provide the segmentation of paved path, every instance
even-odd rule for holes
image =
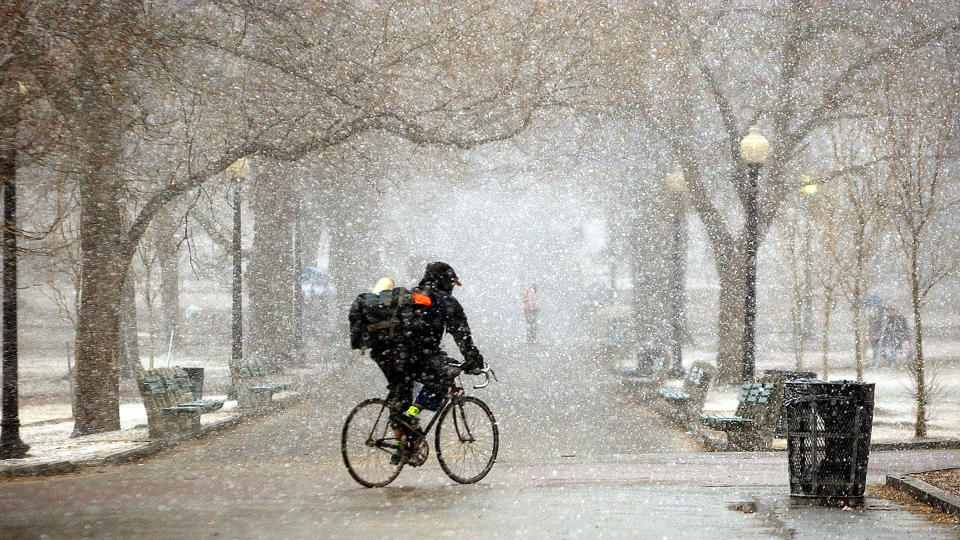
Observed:
[[[318,396],[274,416],[253,419],[223,433],[176,447],[144,462],[40,479],[24,479],[0,483],[0,537],[260,537],[285,538],[414,536],[541,537],[680,537],[694,534],[699,538],[956,538],[956,531],[930,523],[885,501],[869,500],[866,507],[852,512],[793,504],[787,494],[785,453],[696,454],[696,443],[621,397],[617,381],[592,364],[570,357],[503,351],[500,356],[512,362],[492,360],[501,375],[502,383],[478,394],[490,402],[502,425],[502,458],[482,484],[460,487],[445,477],[433,458],[421,469],[408,469],[387,489],[364,489],[352,482],[338,459],[339,426],[349,406],[368,394],[376,379],[366,359],[358,359],[320,381]],[[871,480],[887,472],[917,469],[960,460],[960,451],[923,451],[871,455]]]

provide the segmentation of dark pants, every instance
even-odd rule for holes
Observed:
[[[387,349],[381,350],[373,349],[371,353],[371,357],[381,370],[387,381],[388,394],[386,400],[399,410],[403,411],[408,407],[412,399],[411,394],[411,378],[408,373],[409,363],[403,354],[395,349]]]
[[[412,362],[410,373],[413,381],[421,383],[425,391],[442,398],[448,391],[453,380],[460,371],[450,365],[451,359],[441,352],[419,357]]]

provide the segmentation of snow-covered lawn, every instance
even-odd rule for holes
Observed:
[[[864,369],[864,381],[876,384],[872,439],[876,442],[893,442],[914,440],[914,428],[916,405],[911,392],[912,385],[909,372],[903,367],[874,369],[870,365]],[[960,439],[960,360],[957,343],[943,342],[932,348],[928,358],[928,379],[933,382],[934,391],[928,406],[928,439]],[[714,387],[709,391],[704,410],[711,413],[731,413],[736,409],[738,389],[731,387]],[[831,353],[829,380],[856,380],[856,375],[851,354]],[[772,354],[768,352],[758,354],[757,372],[761,374],[763,369],[796,369],[792,357],[789,353]],[[684,363],[688,365],[695,361],[713,362],[715,353],[698,351],[685,351]],[[822,377],[819,353],[806,355],[803,369],[816,372]]]

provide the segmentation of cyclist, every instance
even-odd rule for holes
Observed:
[[[409,375],[413,380],[421,383],[426,391],[423,395],[443,396],[459,370],[450,366],[450,362],[441,345],[444,333],[450,333],[465,359],[461,369],[471,374],[480,374],[485,367],[484,359],[473,342],[469,325],[461,304],[453,295],[453,287],[462,285],[452,267],[444,262],[430,262],[416,290],[430,297],[431,305],[407,331],[405,338],[407,351],[409,355]],[[415,401],[405,412],[409,418],[416,419],[425,404]]]

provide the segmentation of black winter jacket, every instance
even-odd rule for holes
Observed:
[[[441,344],[444,333],[449,332],[460,350],[466,362],[465,368],[470,369],[483,367],[483,359],[473,342],[469,325],[463,309],[458,300],[450,292],[425,287],[422,291],[431,298],[431,308],[425,310],[421,320],[408,339],[408,343],[414,350],[410,352],[421,358],[429,358],[443,353]]]

